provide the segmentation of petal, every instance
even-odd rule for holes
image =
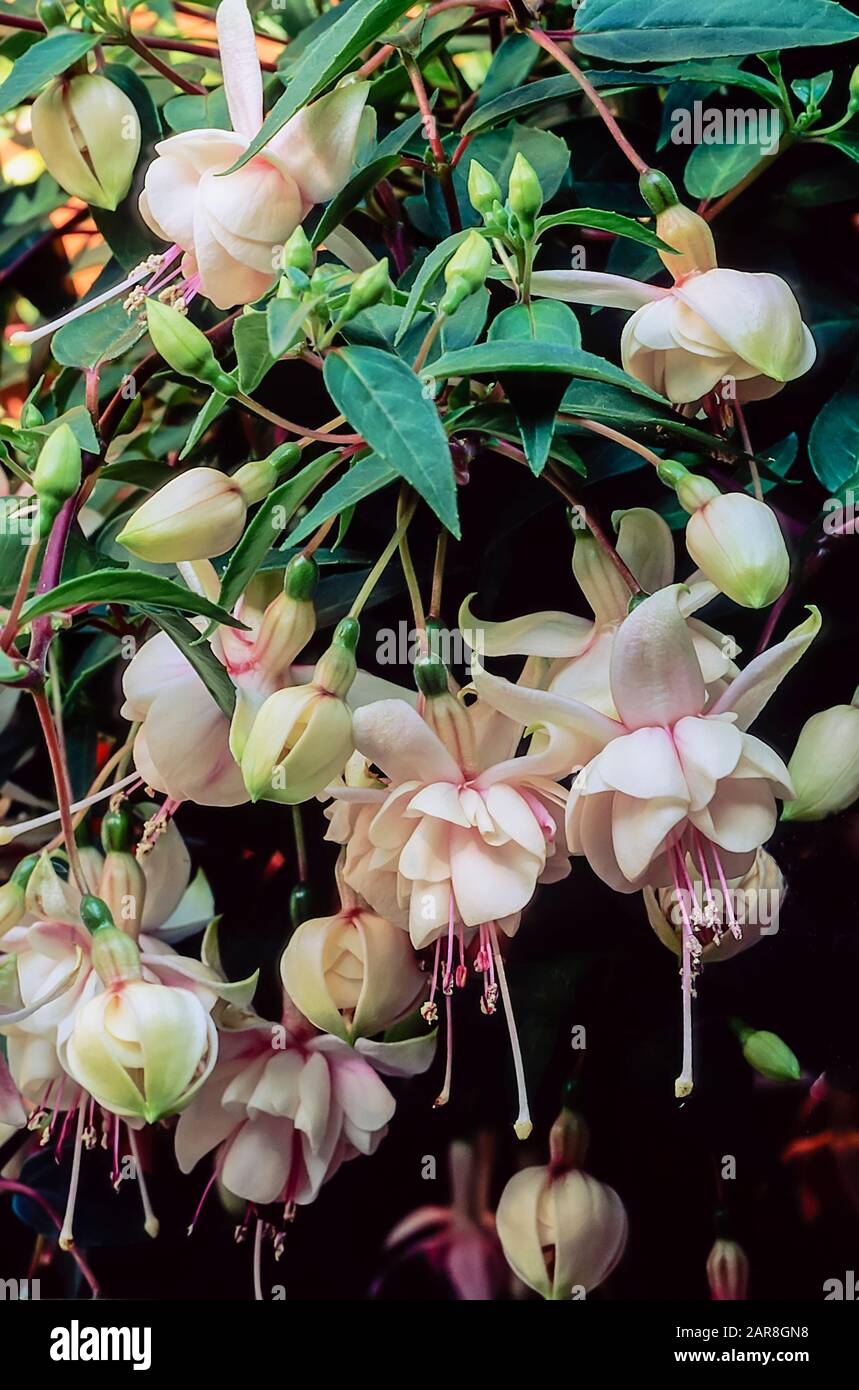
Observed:
[[[643,305],[665,298],[671,291],[632,279],[607,273],[578,270],[535,271],[531,278],[531,290],[534,295],[572,302],[637,310]]]
[[[735,712],[737,716],[736,726],[743,731],[755,720],[781,682],[804,653],[819,632],[822,620],[819,610],[812,605],[807,610],[810,615],[803,623],[794,628],[785,640],[756,657],[732,682],[714,703],[709,713]]]
[[[140,198],[139,207],[143,219],[156,234],[187,249],[193,244],[194,210],[200,176],[190,163],[178,157],[165,156],[155,158],[147,169],[143,191]]]
[[[544,656],[550,658],[571,657],[579,654],[591,639],[593,624],[587,620],[559,611],[549,611],[526,614],[518,618],[497,622],[490,622],[476,618],[470,607],[473,593],[464,600],[459,612],[458,622],[466,645],[483,656],[501,656],[513,654]]]
[[[360,82],[340,87],[298,112],[267,145],[266,149],[294,180],[307,204],[327,203],[345,185],[351,173],[362,115],[370,88],[370,83]]]
[[[353,724],[356,747],[367,758],[381,768],[396,784],[412,779],[422,782],[461,781],[461,772],[445,747],[412,706],[401,700],[383,700],[355,711]]]
[[[244,0],[220,0],[216,14],[216,23],[225,94],[233,130],[250,140],[259,130],[262,123],[263,104],[261,67],[258,59],[252,19]]]
[[[670,725],[683,716],[699,714],[704,706],[706,695],[700,668],[690,633],[677,604],[682,586],[671,586],[642,601],[620,626],[614,644],[611,663],[611,689],[620,718],[629,729],[650,725]]]
[[[666,836],[687,816],[688,804],[686,800],[654,797],[644,800],[617,792],[614,797],[612,812],[612,843],[619,868],[629,882],[637,887],[652,863],[662,849]]]
[[[277,1200],[285,1188],[291,1164],[293,1126],[290,1120],[267,1115],[260,1115],[243,1124],[227,1148],[221,1174],[224,1186],[231,1192],[247,1201],[263,1204]]]
[[[645,592],[652,594],[672,583],[674,572],[674,545],[670,528],[663,518],[650,508],[636,507],[613,515],[612,520],[617,530],[617,551]]]
[[[585,796],[615,789],[637,798],[666,797],[688,802],[689,790],[671,736],[664,728],[643,727],[630,734],[612,741],[584,770],[577,781],[577,787]]]
[[[451,882],[459,914],[467,927],[473,927],[516,913],[526,906],[533,895],[543,860],[512,843],[499,847],[487,846],[478,832],[455,829],[451,833]]]
[[[734,853],[757,850],[772,834],[776,824],[777,812],[774,796],[766,780],[728,778],[719,784],[716,793],[707,806],[712,827],[707,834],[718,846]]]
[[[612,738],[624,731],[618,723],[584,704],[553,693],[518,686],[485,670],[475,656],[471,678],[479,696],[494,707],[526,727],[537,725],[546,727],[550,736],[547,748],[539,755],[535,756],[530,769],[552,775],[568,772],[571,767],[584,764]],[[489,780],[497,780],[502,764],[480,779],[485,786]]]
[[[548,1186],[548,1169],[544,1167],[531,1167],[520,1170],[509,1180],[502,1193],[496,1212],[496,1229],[507,1260],[517,1277],[545,1298],[550,1297],[551,1287],[540,1237],[537,1219],[538,1202]]]
[[[777,276],[770,274],[755,274],[727,269],[715,269],[698,276],[693,276],[675,291],[679,299],[695,311],[737,354],[763,374],[781,382],[792,380],[809,369],[816,354],[813,340],[803,324],[798,304],[789,286]]]
[[[717,782],[733,773],[742,753],[743,737],[734,724],[718,718],[690,718],[679,720],[674,730],[674,738],[690,793],[692,809],[698,810],[706,806],[714,794]]]

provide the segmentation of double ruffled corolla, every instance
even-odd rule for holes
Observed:
[[[812,367],[817,350],[790,287],[779,276],[717,267],[715,249],[707,224],[686,209],[682,239],[658,223],[658,229],[672,246],[684,240],[694,245],[695,254],[662,255],[663,262],[675,278],[669,289],[610,274],[580,270],[534,272],[531,282],[531,293],[572,302],[636,310],[623,329],[621,351],[623,366],[630,374],[677,405],[698,402],[725,381],[734,383],[734,397],[742,402],[768,398]]]
[[[280,248],[314,205],[328,201],[342,188],[350,175],[369,84],[353,82],[338,89],[298,113],[240,169],[226,173],[245,153],[263,123],[263,86],[252,21],[244,0],[220,0],[216,18],[226,100],[233,130],[201,129],[178,133],[156,145],[157,157],[149,167],[139,203],[141,215],[156,235],[182,249],[184,278],[222,310],[251,301],[263,294],[280,268]]]

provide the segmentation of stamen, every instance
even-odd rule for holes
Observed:
[[[488,928],[508,1029],[518,1092],[519,1110],[514,1128],[517,1138],[523,1140],[528,1138],[533,1128],[529,1108],[522,1056],[503,959],[501,955],[494,922],[489,922]]]
[[[436,941],[432,979],[429,999],[420,1008],[421,1017],[428,1026],[434,1025],[438,1018],[438,1010],[435,999],[438,986],[441,944],[441,936]]]
[[[9,826],[0,827],[0,846],[4,846],[24,834],[60,820],[61,812],[57,810],[36,818]],[[129,786],[133,782],[140,780],[139,774],[135,771],[111,786],[103,789],[91,796],[72,804],[69,809],[73,815],[113,795],[118,791]]]
[[[742,931],[736,920],[731,899],[730,891],[717,849],[713,842],[709,841],[709,847],[716,867],[725,904],[725,909],[730,929],[736,940],[742,939]]]
[[[262,1289],[261,1274],[261,1263],[262,1241],[264,1229],[264,1223],[257,1217],[255,1231],[253,1261],[254,1294],[256,1301],[265,1301]]]
[[[140,1159],[136,1136],[131,1126],[126,1126],[130,1148],[134,1162],[136,1175],[139,1187],[144,1214],[144,1229],[151,1238],[155,1238],[159,1234],[160,1224],[154,1213],[150,1199],[143,1169]]]
[[[217,1169],[214,1169],[206,1185],[196,1208],[191,1222],[186,1233],[190,1236],[192,1234],[199,1219],[205,1202],[208,1195],[216,1181],[217,1175]]]
[[[694,936],[677,870],[677,861],[682,859],[682,852],[676,844],[670,852],[674,862],[672,866],[675,885],[675,894],[680,904],[683,919],[681,969],[682,986],[683,1046],[681,1072],[675,1081],[675,1096],[680,1099],[689,1095],[694,1088],[692,1050],[692,953],[691,946]]]
[[[74,1212],[79,1184],[81,1159],[83,1145],[82,1140],[86,1114],[86,1096],[82,1090],[79,1095],[77,1125],[70,1182],[68,1197],[62,1226],[59,1237],[59,1245],[62,1250],[69,1251],[74,1244],[73,1231]]]
[[[84,304],[80,304],[64,315],[36,329],[16,332],[11,335],[10,341],[12,345],[28,345],[52,334],[60,328],[89,312],[116,299],[161,268],[171,252],[167,252],[164,256],[152,256],[136,267],[127,278]],[[179,248],[171,248],[174,257]]]
[[[433,1104],[435,1109],[445,1105],[449,1102],[452,1078],[453,1039],[452,1024],[452,996],[448,992],[445,996],[446,1014],[446,1063],[444,1080],[442,1089]]]

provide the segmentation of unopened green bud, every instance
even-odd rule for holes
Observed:
[[[159,300],[148,298],[146,302],[147,323],[154,348],[167,363],[177,371],[215,389],[225,396],[234,397],[239,394],[239,387],[232,377],[220,368],[210,343],[204,334],[183,314]]]
[[[657,474],[661,481],[675,490],[679,501],[684,510],[691,514],[716,497],[720,495],[718,487],[707,479],[691,472],[677,460],[667,459],[661,461],[657,468]]]
[[[38,855],[31,855],[20,861],[12,873],[8,881],[0,887],[0,937],[13,928],[20,925],[26,910],[26,888],[38,861]]]
[[[281,258],[282,269],[293,268],[299,270],[309,275],[313,269],[314,255],[313,248],[301,224],[299,224],[284,245]]]
[[[103,984],[109,987],[124,982],[142,979],[142,970],[138,946],[133,938],[113,925],[106,925],[97,929],[92,935],[91,955],[92,965]]]
[[[510,175],[508,187],[508,203],[516,218],[522,236],[527,239],[533,236],[535,219],[543,203],[543,191],[538,177],[532,165],[521,153],[517,153]]]
[[[313,683],[321,687],[330,694],[343,698],[347,694],[354,680],[357,668],[355,655],[360,631],[359,623],[356,619],[348,617],[340,621],[335,629],[330,646],[317,662],[313,677]]]
[[[454,253],[445,267],[444,276],[447,288],[439,307],[442,314],[451,315],[467,297],[483,285],[492,263],[492,253],[488,241],[476,231],[471,231]]]
[[[648,206],[654,213],[658,214],[676,205],[679,201],[675,188],[667,176],[660,171],[652,168],[647,170],[640,176],[639,187],[642,197]]]
[[[472,160],[469,167],[467,187],[469,200],[476,211],[485,219],[492,215],[496,206],[502,203],[502,191],[497,181],[490,172],[476,160]]]
[[[849,98],[847,111],[853,115],[859,108],[859,64],[853,70],[849,82]]]
[[[740,1023],[735,1023],[734,1027],[740,1039],[744,1056],[749,1065],[766,1078],[777,1081],[794,1081],[800,1078],[800,1064],[792,1050],[774,1033],[763,1030],[754,1030]]]
[[[250,506],[262,500],[271,492],[278,479],[278,471],[271,458],[271,457],[250,461],[238,469],[231,477],[231,483],[238,487],[246,505]]]
[[[39,0],[36,9],[39,18],[49,33],[52,29],[66,26],[67,19],[63,5],[57,0]]]
[[[372,307],[383,299],[391,284],[388,265],[386,259],[381,259],[374,265],[359,274],[353,283],[346,303],[338,318],[341,323],[345,323],[363,310]]]
[[[313,557],[299,554],[293,556],[286,568],[284,576],[283,591],[288,598],[298,601],[308,601],[313,597],[318,583],[318,565]]]
[[[55,429],[44,444],[32,476],[32,482],[39,500],[39,533],[41,538],[47,534],[57,514],[65,502],[77,492],[81,481],[81,452],[79,444],[69,426],[62,424]]]
[[[102,819],[101,834],[102,843],[105,853],[116,852],[129,852],[132,841],[132,817],[126,809],[120,808],[115,810],[109,810]]]
[[[449,692],[449,678],[447,669],[443,661],[435,654],[429,653],[416,657],[414,664],[414,674],[416,683],[420,692],[430,700]]]
[[[44,424],[44,416],[37,406],[32,401],[27,401],[22,408],[20,422],[22,429],[30,429],[37,428]]]

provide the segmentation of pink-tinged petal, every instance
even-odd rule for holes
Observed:
[[[125,670],[122,682],[125,701],[121,711],[122,717],[131,721],[143,720],[156,697],[169,687],[176,698],[181,699],[184,685],[192,686],[199,679],[180,650],[165,633],[158,633],[141,647]]]
[[[355,711],[353,725],[356,748],[371,762],[376,764],[397,784],[411,780],[422,782],[450,781],[458,783],[461,779],[461,771],[439,739],[412,707],[404,701],[391,699],[379,701]]]
[[[783,799],[791,799],[796,795],[788,767],[773,749],[757,738],[747,733],[742,735],[742,754],[732,774],[734,778],[762,777],[768,780],[775,795]]]
[[[377,812],[373,815],[368,827],[369,842],[378,849],[398,852],[412,832],[413,823],[418,817],[406,815],[409,803],[419,784],[414,781],[406,781],[391,791]]]
[[[743,737],[734,724],[718,718],[690,718],[679,720],[674,730],[674,738],[691,796],[691,805],[694,810],[703,809],[714,794],[717,782],[733,773],[741,756]]]
[[[499,783],[489,787],[485,794],[486,807],[491,817],[506,836],[535,856],[541,859],[546,856],[546,837],[531,807],[518,790],[506,783]]]
[[[720,847],[735,853],[756,851],[772,834],[777,820],[777,809],[772,791],[767,780],[729,778],[718,785],[716,793],[706,808],[709,813],[712,828],[706,833]]]
[[[192,244],[194,208],[200,176],[197,170],[187,161],[179,157],[164,156],[153,160],[148,168],[139,207],[143,219],[158,236],[186,248]]]
[[[671,586],[642,601],[620,626],[615,639],[611,663],[611,689],[620,718],[629,729],[652,725],[670,726],[685,715],[698,715],[705,706],[706,692],[691,636],[677,604],[681,586]]]
[[[591,640],[593,625],[588,620],[559,611],[534,612],[514,619],[491,622],[476,617],[470,607],[474,593],[465,599],[459,611],[458,623],[467,646],[482,656],[533,655],[552,658],[577,656]]]
[[[686,800],[653,797],[646,801],[618,792],[614,798],[612,812],[612,842],[618,865],[625,878],[637,887],[645,876],[652,862],[662,850],[666,837],[687,817],[688,805]]]
[[[578,303],[637,310],[643,305],[663,299],[670,294],[669,290],[628,278],[607,273],[579,270],[534,271],[531,278],[531,290],[534,295]]]
[[[142,757],[138,757],[139,734],[135,747],[135,761],[141,773],[150,784],[179,800],[192,800],[205,805],[234,805],[246,803],[248,796],[239,768],[232,757],[228,744],[229,726],[227,720],[200,680],[184,690],[184,703],[178,706],[169,692],[159,696],[151,708],[144,725],[145,743]],[[147,761],[151,763],[148,773],[143,770]],[[157,775],[154,781],[151,777],[153,770]]]
[[[794,379],[809,369],[817,355],[814,341],[802,321],[799,306],[789,286],[777,276],[770,274],[754,274],[727,269],[715,269],[700,275],[691,277],[675,291],[679,299],[701,317],[736,354],[767,376],[782,382]]]
[[[395,1111],[394,1097],[369,1064],[349,1048],[349,1053],[340,1055],[331,1060],[333,1092],[344,1113],[354,1125],[366,1133],[371,1133],[380,1129],[390,1121]],[[321,1039],[314,1046],[319,1047]]]
[[[327,1130],[331,1096],[331,1081],[327,1062],[321,1054],[317,1053],[310,1056],[302,1069],[299,1081],[299,1104],[295,1119],[295,1127],[305,1133],[311,1146],[316,1150],[322,1144]]]
[[[273,248],[288,238],[301,219],[302,206],[299,192],[293,180],[260,157],[256,157],[240,170],[225,177],[211,171],[201,178],[199,186],[199,201],[206,210],[213,235],[235,260],[271,277],[274,273]]]
[[[734,680],[716,701],[708,713],[717,714],[733,711],[737,716],[737,727],[744,731],[755,720],[781,682],[801,657],[819,632],[822,620],[819,610],[813,606],[808,606],[809,617],[792,631],[785,640],[756,657]]]
[[[247,143],[243,138],[232,132],[213,128],[204,128],[176,134],[156,144],[155,149],[159,158],[180,160],[190,165],[199,175],[216,168],[227,169],[239,158]]]
[[[370,83],[352,83],[341,87],[304,108],[291,118],[265,148],[266,155],[270,155],[295,180],[307,205],[324,203],[336,195],[349,179],[355,155],[362,117],[370,87]]]
[[[258,59],[252,19],[244,0],[219,0],[216,16],[216,23],[226,99],[233,130],[250,140],[258,131],[262,123],[263,103],[261,66]]]
[[[636,312],[634,334],[638,343],[651,350],[666,351],[675,347],[673,323],[677,302],[671,294],[647,305]]]
[[[289,1175],[292,1147],[292,1123],[288,1120],[264,1114],[242,1125],[227,1147],[221,1177],[226,1189],[247,1201],[263,1204],[277,1200],[283,1192]]]
[[[512,843],[500,848],[486,846],[477,832],[454,829],[451,834],[451,880],[457,908],[466,927],[475,927],[519,911],[527,905],[533,895],[538,875],[543,866],[543,861]]]
[[[462,808],[459,788],[451,783],[436,782],[422,788],[409,800],[407,809],[409,813],[425,815],[465,827],[470,824]]]
[[[189,1108],[180,1115],[175,1132],[175,1154],[180,1170],[184,1173],[190,1172],[201,1158],[224,1141],[236,1126],[236,1118],[224,1110],[221,1104],[222,1087],[216,1074],[192,1102]]]
[[[449,880],[433,883],[423,880],[414,880],[409,899],[409,931],[412,944],[416,951],[422,950],[448,928],[451,886]]]
[[[495,1284],[492,1267],[492,1249],[488,1247],[486,1237],[475,1228],[461,1228],[455,1232],[448,1248],[446,1271],[458,1299],[466,1301],[492,1301]]]
[[[0,1124],[19,1128],[27,1123],[27,1115],[19,1091],[13,1080],[5,1057],[0,1053]]]
[[[670,528],[660,515],[649,508],[637,507],[613,515],[612,519],[617,529],[617,551],[641,586],[645,593],[652,594],[672,583],[674,572],[674,544]]]
[[[155,930],[168,920],[179,905],[189,885],[191,866],[191,859],[184,841],[174,821],[170,820],[151,849],[141,861],[146,883],[146,892],[140,929],[147,933]]]
[[[195,207],[194,230],[194,252],[202,292],[217,308],[228,309],[237,304],[250,302],[261,295],[273,278],[274,270],[267,275],[235,260],[215,236],[206,210],[198,199]]]
[[[580,775],[581,789],[586,796],[614,789],[637,798],[665,797],[688,802],[689,790],[670,734],[662,728],[639,728],[631,734],[612,741]]]
[[[450,825],[446,822],[423,817],[417,824],[399,857],[398,868],[400,874],[409,879],[432,882],[444,882],[450,877],[449,853]]]

